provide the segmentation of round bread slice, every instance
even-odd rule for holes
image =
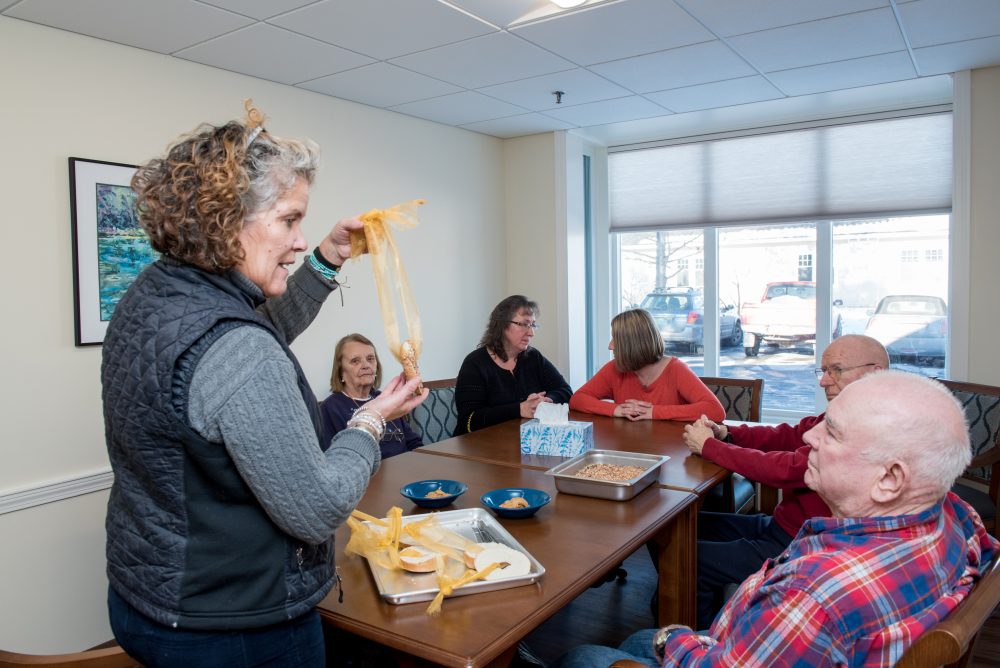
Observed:
[[[399,556],[402,567],[408,571],[421,573],[424,572],[431,572],[436,569],[438,553],[418,546],[410,546],[400,551]]]
[[[526,555],[519,551],[505,546],[486,548],[476,556],[475,561],[476,570],[481,571],[493,563],[508,564],[497,568],[487,575],[484,579],[488,581],[502,579],[525,576],[531,571],[531,565]]]
[[[464,550],[463,559],[466,566],[471,569],[476,569],[475,562],[476,558],[483,550],[496,547],[501,547],[505,548],[506,546],[500,543],[492,542],[488,542],[484,543],[476,543],[471,545]]]

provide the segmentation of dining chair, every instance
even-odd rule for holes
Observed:
[[[11,652],[0,650],[0,668],[18,668],[28,666],[42,666],[52,668],[142,668],[141,664],[132,659],[119,645],[112,646],[72,653],[45,655],[31,655]]]
[[[426,381],[422,384],[430,390],[427,399],[413,410],[409,417],[412,427],[421,437],[425,445],[437,442],[451,437],[457,424],[457,411],[454,398],[456,378],[442,380]]]
[[[1000,494],[1000,399],[1000,387],[942,379],[939,381],[950,390],[963,407],[969,427],[973,459],[970,465],[952,488],[957,495],[974,507],[994,536],[1000,536],[1000,528],[997,516],[998,498]]]
[[[754,422],[760,422],[763,385],[764,381],[760,378],[752,379],[713,377],[701,377],[702,382],[714,393],[724,408],[727,420]],[[715,512],[731,512],[747,513],[755,508],[755,502],[758,498],[758,485],[735,472],[725,481],[710,490],[705,496],[702,509]],[[769,509],[762,509],[765,513],[771,511],[773,507]]]

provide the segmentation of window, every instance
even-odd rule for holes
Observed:
[[[895,365],[932,376],[945,374],[947,342],[948,247],[951,198],[951,118],[948,112],[669,144],[650,148],[609,151],[611,232],[618,237],[620,308],[642,303],[644,296],[683,287],[697,291],[697,305],[682,319],[663,311],[653,314],[668,347],[700,374],[765,378],[764,409],[773,417],[783,417],[781,412],[817,412],[823,404],[812,370],[817,364],[816,351],[846,333],[866,333],[885,342]],[[924,309],[941,307],[942,314],[923,313],[927,327],[900,328],[901,308],[916,310],[916,304],[888,307],[898,295],[919,296]],[[706,310],[718,324],[718,355],[705,356]],[[686,276],[691,257],[695,260],[694,276]],[[717,305],[704,298],[708,294],[719,297]]]

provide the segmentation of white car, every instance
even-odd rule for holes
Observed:
[[[867,323],[865,334],[878,340],[886,347],[892,361],[911,361],[918,364],[944,365],[947,346],[947,306],[941,298],[924,295],[889,295],[881,300]]]

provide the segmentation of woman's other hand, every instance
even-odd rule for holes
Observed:
[[[520,413],[521,417],[530,419],[534,417],[535,410],[539,404],[545,402],[552,403],[551,399],[545,396],[545,392],[531,393],[520,405]]]
[[[633,399],[629,399],[619,404],[615,407],[614,416],[619,417],[623,417],[632,421],[647,419],[652,419],[652,403]]]
[[[414,394],[422,381],[418,376],[406,382],[404,374],[400,374],[389,381],[382,390],[380,395],[366,403],[363,407],[373,409],[379,412],[387,422],[408,414],[425,400],[429,393],[429,389],[425,388],[418,394]]]
[[[319,243],[319,249],[324,258],[331,263],[341,267],[351,256],[350,232],[363,230],[363,223],[358,217],[342,219],[336,223],[330,233]]]

